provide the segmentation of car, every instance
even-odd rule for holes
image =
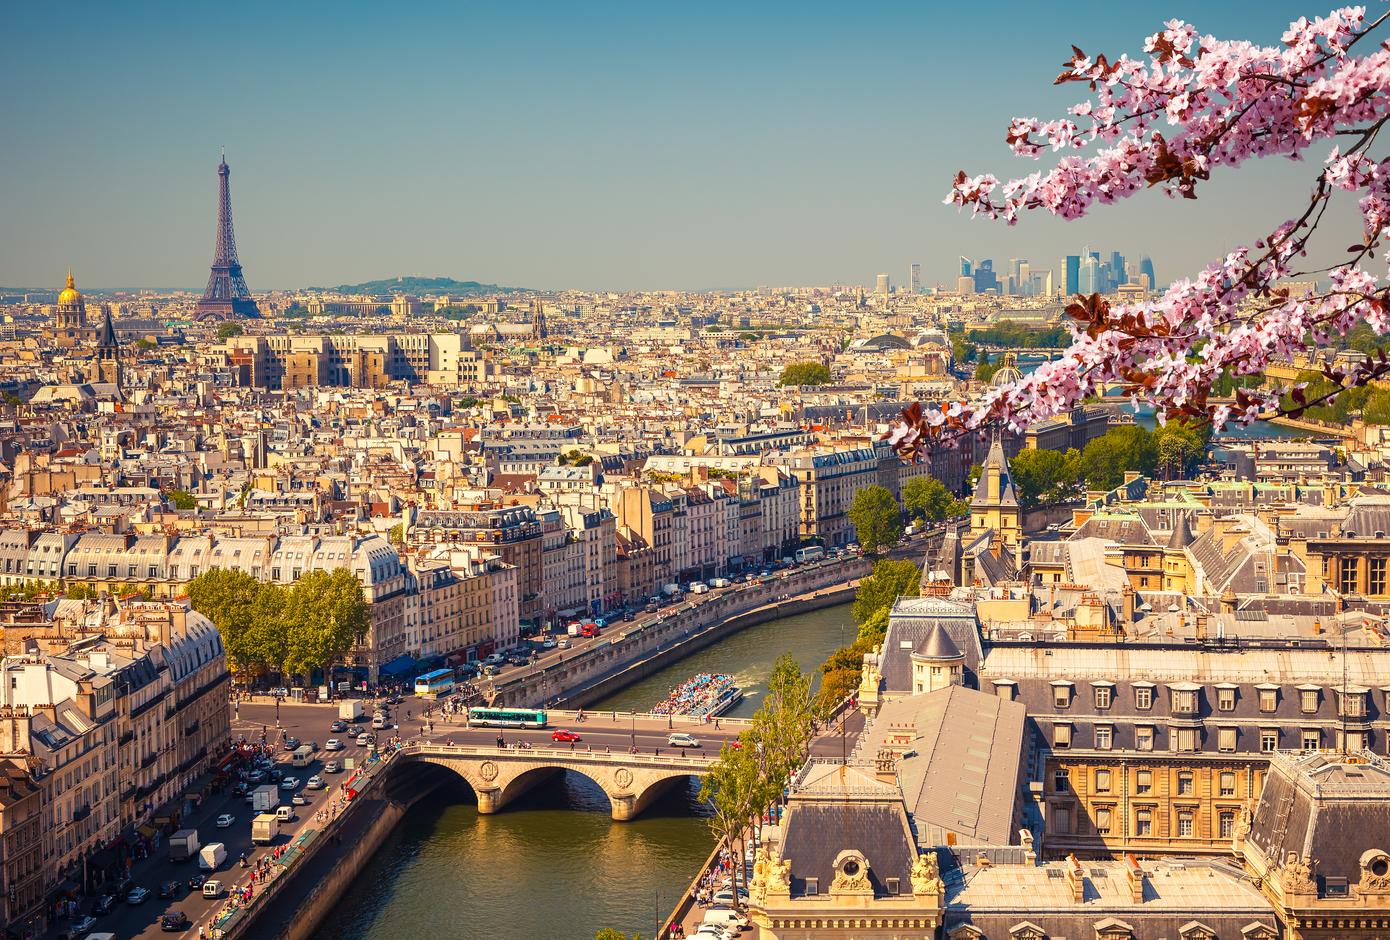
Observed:
[[[278,782],[280,780],[285,776],[285,770],[279,766],[271,770],[268,775],[270,780]]]
[[[143,903],[148,897],[150,893],[148,889],[138,886],[131,888],[126,897],[127,903],[131,905],[138,905]]]
[[[244,797],[248,792],[249,789],[245,782],[238,782],[232,786],[232,795],[236,797]]]
[[[229,828],[235,823],[235,816],[231,814],[222,814],[217,817],[215,824],[217,828]]]
[[[306,744],[312,752],[317,752],[319,749],[317,741],[313,740],[309,740]]]
[[[372,719],[372,728],[379,730],[385,730],[388,726],[388,720],[380,714]]]
[[[294,794],[291,799],[291,805],[302,806],[308,805],[309,801],[308,795],[303,791]]]
[[[342,733],[348,731],[348,726],[346,722],[340,719],[336,719],[330,726],[330,733]]]
[[[297,777],[288,776],[281,780],[279,785],[282,790],[293,790],[299,787],[300,782]]]
[[[116,902],[116,898],[111,895],[101,895],[93,905],[93,913],[97,915],[104,915],[109,913],[114,909]]]
[[[559,649],[570,649],[572,646],[572,641],[567,637],[559,639],[557,645]]]
[[[112,890],[112,894],[118,898],[126,895],[135,885],[133,880],[129,875],[125,875],[118,880]]]
[[[330,738],[325,743],[325,750],[330,751],[336,751],[344,749],[345,746],[341,740],[337,738]]]
[[[263,782],[266,778],[266,772],[258,769],[247,775],[248,782],[258,784]]]
[[[190,877],[187,881],[188,888],[191,890],[200,890],[207,879],[206,875],[199,873]]]
[[[734,895],[731,889],[726,888],[715,893],[712,898],[712,906],[733,906],[734,900]],[[748,899],[748,893],[744,888],[739,888],[738,893],[739,898],[745,903]]]
[[[184,890],[184,886],[182,882],[174,880],[162,883],[159,888],[157,897],[160,899],[173,899],[181,896]]]
[[[399,694],[393,695],[386,700],[387,703],[393,705],[399,705],[403,703],[403,699]]]
[[[558,742],[578,742],[582,740],[580,734],[564,729],[557,729],[552,734],[552,740]]]
[[[289,697],[289,690],[284,687],[277,687],[271,689],[269,694],[274,697],[285,698]]]
[[[697,748],[701,747],[700,742],[693,735],[682,732],[674,732],[668,735],[668,745],[672,747],[685,748]]]
[[[364,731],[356,737],[355,742],[358,746],[369,746],[372,742],[372,736]]]
[[[552,650],[556,648],[556,639],[548,637],[541,642],[541,648],[545,650]]]
[[[285,739],[283,746],[283,750],[287,752],[292,752],[300,747],[301,743],[300,740],[292,736],[290,736]]]
[[[341,769],[339,763],[335,760],[330,760],[325,763],[323,770],[324,773],[334,774],[340,772]]]
[[[187,914],[181,911],[172,911],[163,915],[160,919],[160,929],[164,932],[182,932],[188,930],[192,924]]]
[[[322,778],[316,774],[309,777],[306,783],[306,788],[314,790],[325,788]]]
[[[71,925],[71,932],[73,936],[78,937],[83,936],[92,931],[96,923],[96,919],[89,915],[84,915],[74,920]]]

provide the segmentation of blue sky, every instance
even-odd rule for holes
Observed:
[[[1275,41],[1290,19],[1329,7],[1285,2],[1162,3],[1067,3],[453,3],[21,4],[8,6],[1,86],[0,285],[58,285],[69,264],[85,286],[202,286],[212,257],[218,147],[227,147],[240,258],[252,290],[338,283],[402,274],[445,275],[534,288],[702,288],[871,282],[880,270],[902,283],[910,262],[921,262],[926,283],[949,280],[957,255],[1049,263],[1083,246],[1153,257],[1161,281],[1196,270],[1208,259],[1262,234],[1309,190],[1313,167],[1274,160],[1222,178],[1195,203],[1172,203],[1155,193],[1067,226],[1038,216],[1013,229],[961,217],[940,202],[956,169],[1016,176],[1036,168],[1004,148],[1004,130],[1012,114],[1058,115],[1078,92],[1050,86],[1073,41],[1088,52],[1137,53],[1165,18],[1180,16],[1219,36]],[[1350,215],[1334,219],[1350,235]]]

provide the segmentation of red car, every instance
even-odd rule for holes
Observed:
[[[578,733],[567,730],[560,729],[552,732],[552,740],[556,742],[577,742],[583,740]]]

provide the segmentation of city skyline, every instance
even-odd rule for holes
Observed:
[[[218,41],[247,48],[246,66],[231,72],[201,70],[195,62],[202,15],[114,14],[99,7],[61,23],[45,11],[20,11],[15,26],[23,52],[0,66],[22,92],[0,106],[0,117],[41,144],[16,151],[0,189],[8,220],[0,230],[0,285],[22,287],[57,285],[70,265],[88,287],[198,287],[212,257],[214,196],[206,182],[222,145],[238,170],[238,222],[252,291],[334,284],[405,274],[441,275],[533,289],[710,289],[850,283],[870,286],[885,267],[900,285],[910,262],[922,262],[922,286],[950,285],[954,256],[1045,258],[1062,223],[1035,218],[1009,231],[976,224],[940,203],[955,168],[1021,175],[1037,165],[1011,158],[1001,140],[1010,115],[1059,113],[1076,96],[1046,87],[1067,44],[1131,55],[1159,24],[1143,15],[1080,8],[1066,23],[1039,23],[1024,36],[991,32],[993,68],[983,69],[967,43],[940,47],[922,38],[972,29],[967,13],[883,5],[864,11],[776,7],[687,23],[671,12],[626,16],[604,9],[577,23],[571,11],[410,11],[389,16],[366,9],[326,26],[306,11],[277,11],[270,34],[251,36],[270,19],[265,7],[218,27]],[[1237,242],[1240,232],[1219,220],[1289,183],[1288,165],[1273,162],[1246,170],[1247,187],[1180,205],[1152,193],[1087,224],[1090,243],[1143,244],[1167,279],[1192,273]],[[1273,41],[1296,11],[1291,4],[1206,11],[1177,3],[1168,15],[1190,16],[1200,29]],[[852,74],[830,68],[846,30],[879,44]],[[35,70],[33,54],[59,34],[67,69]],[[140,70],[97,70],[105,50],[116,44],[143,63]],[[1179,223],[1197,213],[1211,221],[1200,238],[1175,239]],[[449,66],[467,48],[489,49],[471,69]],[[940,95],[963,76],[976,83],[978,95]],[[515,55],[496,51],[520,29],[528,41]],[[415,51],[372,69],[373,52]],[[1024,14],[1024,7],[1004,5],[995,14],[1002,23]]]

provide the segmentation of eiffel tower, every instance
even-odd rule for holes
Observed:
[[[230,170],[224,155],[218,168],[219,184],[219,205],[215,256],[206,290],[196,307],[197,319],[215,318],[226,319],[234,317],[258,317],[259,310],[248,289],[237,256],[233,229],[229,185]]]

